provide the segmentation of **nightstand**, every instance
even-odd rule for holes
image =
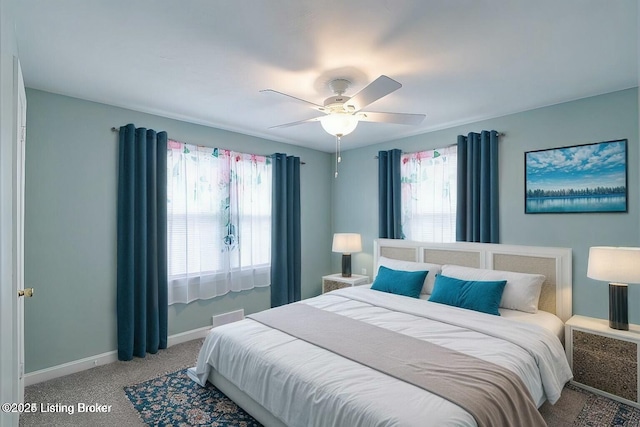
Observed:
[[[574,377],[572,382],[591,391],[636,407],[640,407],[639,401],[638,372],[638,345],[640,341],[640,325],[629,325],[629,331],[616,330],[608,327],[608,321],[581,316],[573,316],[565,325],[566,352]]]
[[[367,284],[369,280],[368,276],[352,274],[352,277],[342,277],[341,273],[329,275],[322,277],[322,294],[334,290],[349,287]]]

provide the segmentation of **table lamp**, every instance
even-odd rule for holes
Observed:
[[[628,330],[628,283],[640,283],[640,248],[632,247],[604,247],[590,247],[589,254],[587,276],[593,279],[609,282],[609,328],[621,330]]]
[[[342,277],[351,277],[351,253],[362,251],[361,234],[353,233],[335,233],[333,238],[332,251],[342,253]]]

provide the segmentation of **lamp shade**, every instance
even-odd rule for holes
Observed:
[[[333,238],[332,251],[347,254],[358,252],[362,251],[361,235],[356,233],[335,233]]]
[[[611,282],[626,283],[640,283],[640,248],[634,247],[591,247],[589,251],[588,267],[587,276],[593,279]]]
[[[320,121],[323,128],[329,134],[336,136],[344,136],[352,132],[357,126],[358,122],[358,118],[352,114],[344,113],[332,113],[325,116],[321,117]]]

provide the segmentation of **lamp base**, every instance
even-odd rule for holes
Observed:
[[[342,257],[342,277],[350,277],[352,276],[351,269],[351,254],[343,254]]]
[[[628,288],[626,284],[610,283],[609,286],[609,327],[613,329],[622,330],[629,330],[628,317]]]

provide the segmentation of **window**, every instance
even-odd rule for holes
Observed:
[[[247,290],[257,286],[268,286],[270,282],[271,208],[271,160],[266,157],[180,143],[169,140],[167,165],[168,195],[167,228],[169,291],[169,303],[187,303],[197,299],[207,299],[234,291]]]
[[[456,238],[457,171],[457,146],[452,146],[444,148],[413,153],[403,154],[401,158],[401,182],[402,230],[405,238],[411,240],[435,242],[453,242]]]

